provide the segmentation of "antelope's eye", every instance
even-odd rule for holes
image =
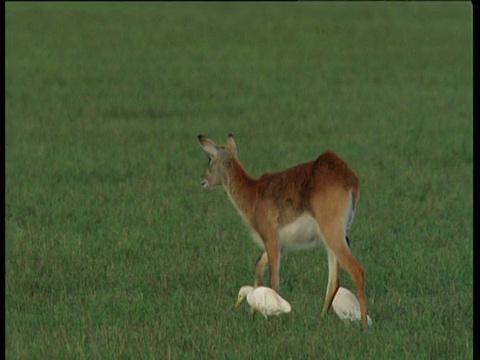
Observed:
[[[210,165],[212,161],[212,159],[209,155],[208,157],[208,165]]]

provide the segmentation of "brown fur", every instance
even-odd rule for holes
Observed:
[[[359,182],[357,177],[342,159],[332,151],[326,151],[316,159],[276,173],[266,173],[257,179],[252,178],[245,170],[236,155],[236,146],[232,135],[228,136],[226,145],[217,145],[207,137],[200,135],[199,140],[202,146],[209,154],[211,161],[203,177],[204,187],[223,185],[237,209],[254,233],[259,235],[263,244],[264,251],[256,263],[255,272],[255,286],[259,286],[264,268],[268,263],[270,270],[270,287],[278,292],[279,284],[280,249],[278,243],[279,231],[304,214],[308,214],[315,219],[327,249],[329,266],[329,279],[322,315],[327,312],[339,286],[339,263],[349,273],[357,289],[361,310],[363,327],[367,326],[367,313],[364,289],[364,274],[363,269],[353,256],[345,242],[346,228],[345,217],[354,211],[359,195]]]

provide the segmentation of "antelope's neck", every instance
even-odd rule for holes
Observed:
[[[255,192],[256,187],[255,186],[257,181],[250,176],[244,169],[238,159],[232,159],[232,164],[224,185],[224,187],[237,210],[247,223],[254,206],[256,197]]]

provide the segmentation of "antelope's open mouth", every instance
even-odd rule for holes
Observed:
[[[208,186],[208,181],[206,180],[202,180],[201,184],[203,188],[207,188]]]

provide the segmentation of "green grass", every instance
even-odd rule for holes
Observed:
[[[6,3],[5,165],[6,174],[5,349],[6,359],[179,359],[202,358],[257,359],[467,359],[473,357],[473,89],[472,8],[470,2],[344,3],[170,3]],[[259,251],[223,190],[204,192],[199,183],[207,161],[195,137],[203,133],[222,144],[230,131],[234,134],[244,167],[253,175],[280,170],[315,157],[328,148],[337,151],[357,173],[361,182],[361,198],[351,234],[352,251],[365,268],[368,308],[375,325],[365,333],[358,324],[343,324],[333,314],[320,318],[327,278],[327,261],[324,248],[287,254],[281,262],[281,293],[293,306],[289,316],[252,321],[245,309],[233,310],[239,286],[253,282],[253,267]],[[349,276],[343,271],[342,283],[353,290]]]

